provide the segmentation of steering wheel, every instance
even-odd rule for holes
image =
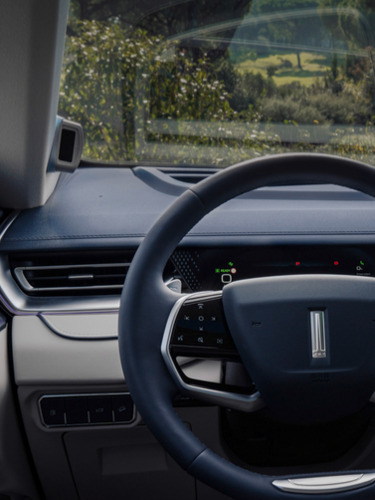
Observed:
[[[275,477],[254,473],[232,464],[206,447],[179,418],[173,408],[173,399],[181,392],[224,406],[253,412],[264,404],[276,415],[300,423],[324,422],[354,413],[366,405],[375,389],[375,279],[366,277],[327,275],[283,276],[237,281],[226,285],[221,292],[182,295],[168,288],[162,278],[164,268],[171,254],[186,233],[210,211],[234,197],[262,186],[325,183],[342,185],[375,196],[375,169],[360,162],[328,155],[312,154],[287,154],[246,161],[223,170],[186,190],[154,224],[137,251],[128,273],[121,300],[119,323],[119,343],[121,360],[126,381],[136,406],[145,422],[170,455],[190,474],[233,498],[279,499],[283,498],[306,499],[306,495],[322,499],[367,499],[375,495],[375,472],[367,471],[302,476]],[[180,369],[176,358],[187,353],[198,358],[232,359],[238,355],[259,392],[245,394],[241,391],[188,381]],[[206,325],[209,342],[202,346],[197,341],[198,325],[208,314],[215,325]]]

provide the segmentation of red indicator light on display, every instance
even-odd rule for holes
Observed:
[[[339,265],[339,261],[334,261],[334,266],[338,266]]]
[[[300,261],[296,261],[295,264],[296,266],[300,266],[301,264],[301,262]]]

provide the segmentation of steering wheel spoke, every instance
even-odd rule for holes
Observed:
[[[176,302],[170,313],[166,326],[161,347],[162,355],[171,374],[178,387],[183,393],[201,400],[231,408],[246,411],[254,411],[260,409],[263,405],[260,395],[249,378],[244,376],[240,382],[233,381],[233,375],[226,376],[227,363],[231,373],[238,366],[238,372],[243,373],[239,355],[231,336],[225,317],[222,301],[222,291],[218,292],[197,293],[184,296]]]

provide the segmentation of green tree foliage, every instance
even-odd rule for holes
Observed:
[[[127,37],[121,25],[100,21],[86,21],[75,21],[73,34],[68,39],[60,95],[60,114],[82,123],[87,138],[84,153],[87,157],[109,161],[135,161],[150,158],[150,143],[179,143],[183,139],[184,147],[175,158],[176,162],[190,160],[185,150],[189,146],[208,145],[230,149],[234,147],[230,131],[224,132],[225,124],[235,119],[238,112],[230,107],[230,96],[213,63],[203,51],[199,56],[181,48],[176,42],[164,43],[161,37],[151,36],[144,30],[136,29]],[[194,133],[196,121],[222,123],[222,133],[213,138]],[[255,147],[256,152],[266,148],[265,134],[257,135],[250,129],[243,139],[243,145]],[[163,123],[163,131],[149,131],[148,126],[152,119],[181,120],[177,130]],[[238,84],[258,79],[250,74],[243,77],[236,76]],[[163,159],[156,147],[152,151],[152,159]],[[233,157],[247,157],[239,147]],[[261,93],[265,86],[260,76]],[[195,161],[200,162],[205,160],[199,155]],[[276,138],[271,134],[270,138],[273,142]],[[214,156],[209,161],[216,161]]]
[[[150,63],[152,49],[156,41],[140,30],[133,34],[131,39],[125,37],[122,29],[119,25],[100,21],[77,21],[75,25],[75,35],[68,38],[60,95],[60,113],[81,123],[89,140],[86,144],[85,153],[92,158],[117,159],[130,157],[132,146],[132,132],[134,109],[134,84],[137,70]]]
[[[172,8],[158,11],[150,0],[150,16],[142,17],[133,0],[73,0],[60,93],[60,114],[82,123],[87,138],[84,153],[87,157],[104,161],[202,163],[224,165],[257,155],[284,151],[286,146],[279,135],[280,125],[295,129],[295,139],[287,147],[294,150],[312,150],[308,142],[319,143],[323,131],[331,142],[315,146],[317,150],[334,152],[366,159],[375,152],[373,140],[367,130],[375,120],[375,90],[371,57],[372,49],[364,45],[363,36],[358,27],[363,22],[363,11],[370,18],[369,4],[364,0],[343,0],[339,2],[324,0],[268,0],[179,2]],[[250,10],[252,15],[261,16],[262,22],[252,27],[251,40],[257,41],[253,48],[241,47],[234,58],[230,42],[236,31],[236,23],[227,29],[224,38],[197,44],[194,37],[179,40],[174,36],[178,31],[198,33],[200,27],[228,18],[241,20]],[[303,69],[298,47],[306,43],[331,47],[327,57],[327,73],[309,85],[301,85]],[[268,53],[275,59],[263,72],[238,68],[243,61],[254,61]],[[306,9],[310,12],[317,7],[326,13],[308,18],[282,15],[268,23],[266,17],[281,10],[291,12]],[[296,80],[286,84],[276,84],[276,76],[295,67]],[[294,53],[294,62],[285,57],[289,43],[295,44],[289,53]],[[326,16],[333,3],[341,8]],[[348,20],[348,13],[357,11],[362,13]],[[334,50],[335,43],[339,45],[340,58]],[[124,16],[132,4],[132,16]],[[345,30],[349,27],[353,32],[349,37]]]
[[[90,140],[90,145],[86,142],[86,153],[95,158],[134,160],[136,147],[135,138],[136,116],[141,114],[142,122],[138,126],[143,126],[144,118],[175,118],[185,120],[222,120],[231,111],[223,85],[216,77],[212,65],[205,55],[195,60],[174,44],[161,44],[161,38],[148,35],[144,30],[138,29],[132,32],[131,38],[127,38],[120,25],[103,22],[86,20],[77,22],[75,26],[76,35],[69,37],[60,98],[60,107],[61,113],[80,122]],[[172,62],[165,61],[165,57],[172,57]]]

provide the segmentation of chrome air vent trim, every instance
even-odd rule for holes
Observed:
[[[99,292],[106,290],[111,290],[121,292],[126,274],[131,262],[122,263],[84,264],[58,265],[30,266],[15,267],[14,272],[20,286],[26,293],[31,292],[39,292],[78,291],[91,291],[95,290]],[[65,286],[35,286],[32,284],[35,279],[28,279],[27,274],[41,274],[56,271],[55,276],[53,274],[44,278],[47,283],[53,279],[67,282]],[[125,270],[121,273],[117,273],[116,278],[122,281],[118,284],[99,284],[95,281],[106,276],[102,274],[98,275],[94,270],[117,269],[123,269]],[[86,285],[80,285],[79,282],[90,282]],[[43,277],[36,278],[42,281]],[[85,270],[92,271],[94,272],[85,272]]]
[[[108,296],[93,296],[89,297],[85,296],[63,297],[38,297],[26,295],[16,283],[9,266],[9,259],[5,256],[0,256],[0,300],[9,313],[19,315],[34,315],[41,312],[56,313],[91,313],[118,312],[120,303],[120,297]]]

